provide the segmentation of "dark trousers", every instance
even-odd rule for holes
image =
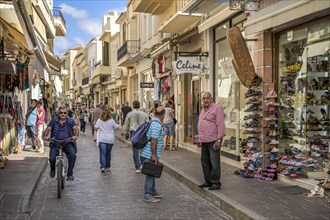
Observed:
[[[80,119],[80,130],[81,132],[85,132],[86,122],[85,123],[84,119]]]
[[[222,185],[221,184],[220,180],[221,176],[220,155],[220,150],[215,150],[214,151],[213,146],[215,142],[211,142],[209,143],[202,143],[201,156],[201,161],[205,182],[205,183],[210,184]]]
[[[68,159],[68,171],[67,175],[68,177],[73,175],[73,169],[75,164],[76,158],[76,149],[73,143],[68,143],[63,149]],[[50,153],[49,158],[51,170],[55,170],[56,160],[56,156],[58,156],[59,152],[58,148],[54,146],[51,146],[50,149]]]
[[[142,157],[140,155],[140,150],[135,148],[132,145],[133,153],[133,157],[135,168],[136,169],[140,169],[140,168],[142,164]],[[132,137],[133,131],[131,131],[130,134],[130,138]]]

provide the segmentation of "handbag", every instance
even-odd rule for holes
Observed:
[[[144,160],[143,165],[141,171],[141,173],[147,175],[152,176],[158,178],[162,177],[161,176],[164,165],[163,164],[159,162],[156,165],[155,162],[148,160]]]

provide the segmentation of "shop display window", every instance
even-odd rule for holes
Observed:
[[[279,153],[282,157],[279,158],[279,163],[282,169],[282,174],[293,177],[304,177],[321,178],[325,177],[329,167],[330,120],[329,116],[330,110],[330,91],[329,56],[330,43],[329,39],[330,29],[328,22],[321,22],[302,27],[296,30],[291,30],[280,34],[278,40],[279,47],[278,52],[278,80],[279,124]]]
[[[219,104],[223,109],[225,114],[226,134],[222,149],[223,153],[222,155],[236,160],[240,160],[241,154],[239,145],[240,145],[241,136],[247,136],[241,132],[243,132],[245,128],[241,127],[240,114],[245,105],[246,100],[241,96],[247,89],[241,84],[232,64],[233,55],[228,41],[226,37],[227,30],[233,25],[241,27],[246,18],[245,16],[239,15],[231,20],[220,25],[214,29],[215,46],[214,44],[215,52],[215,95],[214,93],[215,103]]]

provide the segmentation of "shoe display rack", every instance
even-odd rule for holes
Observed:
[[[262,128],[262,92],[260,87],[261,79],[257,84],[247,90],[245,94],[246,106],[244,110],[245,114],[243,121],[244,121],[242,126],[244,130],[242,134],[246,137],[241,141],[240,146],[241,158],[245,158],[244,168],[241,172],[237,172],[243,177],[248,178],[262,178],[262,159],[263,155],[262,150],[262,140],[260,137],[262,134],[261,130]]]
[[[279,153],[281,157],[279,159],[279,165],[281,169],[281,174],[294,178],[302,176],[316,178],[324,176],[326,172],[330,169],[329,165],[330,126],[330,86],[329,53],[316,55],[315,52],[307,47],[300,47],[305,43],[297,41],[288,45],[284,45],[282,49],[285,59],[280,61],[279,90]]]
[[[263,171],[263,175],[262,179],[270,181],[277,179],[277,170],[278,154],[279,150],[278,146],[279,142],[277,136],[278,138],[278,117],[277,119],[278,111],[277,94],[274,89],[271,89],[264,98],[264,120],[263,127],[265,136],[264,139],[264,147],[265,163]]]

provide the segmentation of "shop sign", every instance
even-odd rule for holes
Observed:
[[[179,57],[177,60],[172,62],[173,69],[174,69],[177,75],[183,74],[185,73],[200,74],[202,71],[204,67],[204,64],[200,61],[195,58],[197,57]]]
[[[148,82],[141,82],[140,84],[140,88],[154,88],[154,83]]]
[[[246,44],[241,32],[239,28],[235,26],[235,27],[230,28],[227,32],[227,37],[233,54],[233,58],[232,63],[237,75],[241,82],[245,87],[252,87],[253,85],[253,80],[256,74],[255,73],[253,62]]]

